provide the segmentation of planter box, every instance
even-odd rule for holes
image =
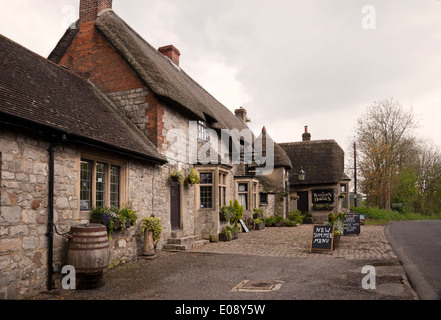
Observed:
[[[232,235],[231,237],[227,234],[220,233],[219,236],[219,241],[226,242],[231,241],[232,239]]]
[[[333,248],[334,250],[337,249],[340,243],[341,237],[341,235],[334,235]]]
[[[265,223],[260,223],[262,224],[256,224],[255,226],[255,230],[261,230],[265,228]]]

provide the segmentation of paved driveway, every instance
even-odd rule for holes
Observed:
[[[49,295],[40,295],[35,299],[96,300],[236,300],[383,300],[411,300],[417,298],[408,283],[404,271],[386,239],[383,226],[363,226],[361,235],[342,237],[340,246],[332,255],[328,253],[309,253],[309,247],[312,230],[312,224],[291,228],[271,228],[240,235],[238,240],[224,243],[211,243],[184,253],[160,253],[157,259],[151,261],[142,259],[113,268],[106,274],[106,284],[100,288],[88,291],[59,290]],[[376,290],[367,290],[362,288],[362,279],[366,276],[362,272],[362,268],[367,265],[373,265],[376,269]]]
[[[289,228],[267,228],[246,234],[242,233],[238,239],[230,242],[225,242],[211,243],[199,248],[193,249],[192,252],[219,253],[240,254],[261,256],[282,257],[303,257],[312,259],[326,255],[331,258],[358,259],[372,259],[385,260],[397,258],[384,233],[384,226],[361,226],[361,233],[357,236],[354,235],[341,237],[340,245],[332,254],[314,253],[309,253],[313,225],[301,225],[301,226]]]

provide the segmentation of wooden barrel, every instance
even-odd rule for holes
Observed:
[[[67,265],[71,265],[75,268],[76,276],[76,289],[83,290],[94,289],[104,284],[104,276],[109,264],[110,256],[110,252],[108,236],[106,226],[99,224],[91,224],[89,225],[79,225],[71,228],[72,238],[69,244],[67,256]]]

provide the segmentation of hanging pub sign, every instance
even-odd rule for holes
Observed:
[[[315,225],[313,228],[312,236],[311,240],[310,253],[313,251],[328,251],[333,252],[334,229],[334,226],[330,226],[328,225],[324,226]]]
[[[334,203],[334,189],[318,189],[316,190],[312,190],[312,202],[315,204],[330,204]]]

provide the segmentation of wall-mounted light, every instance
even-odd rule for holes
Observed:
[[[291,174],[291,176],[297,176],[299,181],[305,181],[306,177],[306,173],[301,166],[301,170],[296,174]]]

